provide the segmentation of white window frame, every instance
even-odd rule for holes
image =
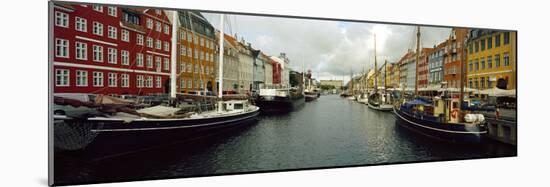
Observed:
[[[61,87],[66,87],[70,86],[70,71],[67,69],[56,69],[55,74],[56,75],[55,78],[56,78],[55,82],[56,86]]]
[[[153,88],[153,76],[149,75],[146,77],[146,87],[149,88]]]
[[[166,23],[164,26],[164,32],[165,34],[169,34],[169,27]]]
[[[82,32],[87,32],[87,20],[84,18],[79,17],[75,17],[75,30]]]
[[[146,21],[146,26],[148,29],[152,29],[153,27],[153,20],[149,18],[147,18]]]
[[[103,7],[100,5],[93,5],[93,10],[97,11],[98,12],[103,12]]]
[[[117,56],[118,56],[117,54],[118,52],[116,48],[108,48],[108,63],[113,64],[117,64]]]
[[[156,76],[156,80],[155,85],[156,88],[162,88],[162,80],[161,76]]]
[[[129,51],[127,50],[121,50],[121,64],[124,65],[129,65],[130,59],[129,55]]]
[[[127,42],[129,42],[130,34],[130,32],[129,31],[125,29],[121,29],[121,40]]]
[[[112,26],[108,26],[108,38],[115,39],[117,39],[117,28]]]
[[[153,48],[153,39],[151,37],[147,37],[146,46],[150,48]]]
[[[95,71],[93,73],[93,87],[103,87],[104,85],[104,76],[103,72],[99,72]]]
[[[55,56],[61,58],[69,58],[69,49],[70,45],[69,40],[58,38],[56,38],[55,49]]]
[[[156,68],[155,68],[157,72],[160,72],[162,68],[161,65],[162,67],[162,58],[158,56],[155,57],[155,62]]]
[[[136,78],[136,86],[139,88],[143,88],[144,86],[144,75],[137,75]]]
[[[180,49],[179,53],[180,51],[180,55],[186,56],[187,52],[185,51],[187,51],[186,47],[187,46],[181,45]]]
[[[170,66],[170,62],[169,58],[164,58],[164,62],[163,67],[164,70],[168,71]]]
[[[103,24],[95,21],[93,23],[93,34],[101,36],[103,36]]]
[[[87,87],[88,85],[88,71],[84,70],[77,70],[76,73],[76,86],[79,87]]]
[[[136,34],[136,41],[137,45],[139,45],[143,46],[144,42],[144,38],[142,34]]]
[[[69,15],[66,13],[60,11],[56,11],[55,14],[55,25],[60,27],[69,28]]]
[[[169,51],[169,43],[165,41],[164,41],[163,45],[164,43],[164,51],[170,52]]]
[[[143,67],[144,65],[144,57],[142,53],[137,53],[136,56],[136,62],[138,67]]]
[[[108,15],[115,17],[117,17],[117,11],[116,7],[110,6],[108,6]]]
[[[96,62],[103,62],[104,59],[103,46],[95,45],[93,45],[93,61]]]
[[[108,87],[117,87],[117,73],[113,73],[112,72],[108,73]]]
[[[87,43],[81,42],[75,42],[75,58],[79,60],[87,60]]]
[[[161,24],[160,21],[156,21],[156,25],[155,30],[158,32],[162,32],[161,28]]]
[[[146,64],[147,62],[146,66],[147,64],[147,68],[153,68],[153,56],[151,55],[147,55],[146,60],[147,60]]]
[[[129,79],[129,74],[121,74],[121,87],[122,87],[128,88],[129,86],[129,82],[130,84]]]
[[[160,40],[156,40],[155,43],[155,48],[158,49],[162,49],[162,43],[161,45],[162,42]]]

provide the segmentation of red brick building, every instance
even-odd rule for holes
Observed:
[[[462,56],[462,52],[465,46],[464,41],[465,38],[468,33],[468,29],[453,28],[450,36],[446,43],[445,50],[445,56],[443,68],[444,70],[444,79],[447,83],[448,87],[459,88],[460,84],[460,62],[462,58],[466,58],[467,53]],[[466,74],[465,70],[461,71]],[[464,59],[464,63],[466,63],[466,59]],[[464,82],[462,86],[465,86]],[[465,67],[465,64],[462,65]]]
[[[281,78],[282,70],[281,64],[280,64],[274,60],[270,58],[270,61],[272,65],[272,77],[273,75],[272,83],[275,84],[281,84],[282,82]]]
[[[418,83],[418,88],[426,88],[428,85],[428,76],[429,72],[428,63],[428,59],[429,55],[433,49],[434,48],[423,48],[420,53],[420,55],[418,61]]]
[[[143,95],[155,93],[169,93],[171,25],[164,11],[151,9],[132,9],[113,6],[108,6],[60,3],[55,3],[53,13],[53,59],[54,93],[85,93],[108,94],[130,94]]]

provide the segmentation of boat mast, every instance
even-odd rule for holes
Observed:
[[[378,75],[377,61],[376,54],[376,36],[374,33],[374,71],[375,69],[374,76],[375,74],[374,81],[374,93],[377,93],[378,91],[378,77],[377,79]]]
[[[219,53],[218,78],[219,82],[218,95],[219,100],[218,103],[218,112],[222,112],[222,108],[221,106],[223,103],[223,98],[222,100],[223,94],[223,68],[224,42],[224,15],[220,13],[220,23],[219,48]]]
[[[170,82],[170,97],[172,98],[176,98],[176,92],[177,79],[176,70],[178,61],[177,60],[177,46],[178,26],[179,21],[178,16],[178,11],[173,11],[172,18],[173,26],[172,24],[171,53]]]
[[[464,70],[464,65],[463,61],[465,58],[465,48],[466,48],[464,44],[468,41],[468,36],[467,34],[464,38],[464,40],[461,45],[464,45],[459,47],[461,47],[461,57],[459,63],[460,68],[459,74],[460,72],[460,78],[459,85],[460,83],[459,101],[459,105],[458,116],[461,116],[462,110],[461,110],[463,102],[464,94],[464,85],[463,85],[465,80],[464,80],[465,78],[463,74]]]
[[[384,89],[385,91],[387,87],[386,84],[387,86],[386,82],[387,78],[386,80],[387,73],[386,75],[387,71],[387,66],[386,68],[387,62],[387,58],[384,63]]]
[[[416,70],[415,77],[415,90],[414,95],[417,96],[418,94],[418,64],[420,52],[420,35],[421,37],[420,30],[420,26],[417,26],[417,32],[416,51],[416,58],[415,67],[416,65],[415,72]]]

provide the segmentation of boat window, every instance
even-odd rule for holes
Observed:
[[[240,104],[234,104],[234,109],[243,109],[243,104],[239,103]]]

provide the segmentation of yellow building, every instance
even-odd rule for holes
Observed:
[[[499,31],[478,29],[474,29],[469,32],[467,63],[467,83],[468,87],[481,90],[493,88],[500,85],[508,89],[516,89],[516,37],[517,33],[513,31]]]
[[[199,12],[193,11],[179,11],[179,18],[180,26],[178,29],[178,40],[177,44],[178,64],[177,70],[178,80],[178,90],[182,93],[188,93],[191,91],[200,91],[207,90],[216,93],[217,89],[216,81],[214,76],[216,71],[215,62],[215,53],[216,45],[214,28]]]

